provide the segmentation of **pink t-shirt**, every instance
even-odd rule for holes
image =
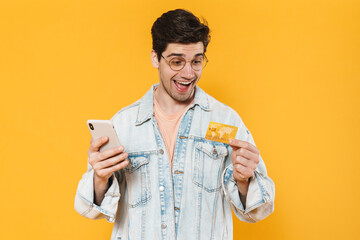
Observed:
[[[169,115],[167,114],[160,108],[159,104],[156,99],[154,94],[154,112],[155,118],[157,122],[161,133],[165,143],[167,151],[170,161],[170,165],[172,168],[174,150],[178,129],[182,115],[184,114],[188,107],[191,103],[189,105],[179,112],[173,115]],[[155,89],[154,93],[155,93],[156,89]]]

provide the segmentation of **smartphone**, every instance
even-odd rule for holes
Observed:
[[[109,120],[87,120],[87,125],[89,129],[92,136],[93,140],[95,140],[103,136],[107,136],[109,139],[109,141],[100,147],[99,151],[101,152],[105,151],[105,150],[120,146],[120,142],[119,141],[116,133],[111,121]]]

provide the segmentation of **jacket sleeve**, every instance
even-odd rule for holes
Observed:
[[[224,194],[227,201],[231,206],[235,214],[240,220],[251,223],[254,223],[265,218],[274,211],[275,187],[274,183],[267,175],[267,171],[264,162],[260,155],[260,161],[253,175],[250,180],[246,201],[246,207],[245,209],[241,201],[236,181],[233,176],[233,167],[231,157],[232,149],[231,147],[227,148],[229,153],[226,159],[225,166],[226,166],[223,172],[221,181]],[[251,134],[243,124],[239,129],[236,138],[242,140],[255,144]]]
[[[105,196],[100,206],[96,205],[94,202],[94,185],[93,183],[94,171],[90,164],[88,164],[88,170],[82,177],[79,183],[76,194],[75,199],[75,210],[80,214],[90,219],[100,219],[105,217],[108,222],[114,222],[115,220],[116,212],[118,207],[118,203],[120,198],[120,184],[122,177],[119,172],[115,172],[111,178],[110,177],[111,184],[109,188],[105,194]]]

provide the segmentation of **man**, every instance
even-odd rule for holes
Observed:
[[[210,40],[209,28],[190,12],[179,9],[165,13],[155,21],[152,28],[153,46],[151,57],[153,66],[158,69],[160,83],[152,86],[145,96],[133,104],[119,111],[112,120],[120,142],[123,146],[99,153],[99,149],[108,139],[104,137],[92,141],[88,152],[89,160],[88,169],[79,184],[75,200],[75,209],[84,216],[93,219],[105,218],[110,222],[115,222],[111,239],[232,239],[233,232],[231,207],[240,220],[253,223],[266,217],[273,212],[275,195],[273,182],[267,175],[266,169],[251,135],[235,111],[208,95],[196,85],[200,78],[207,61],[205,51]],[[229,144],[205,139],[210,121],[238,127],[236,137]]]

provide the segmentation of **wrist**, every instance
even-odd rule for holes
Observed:
[[[237,179],[236,180],[237,184],[240,185],[248,184],[250,180],[250,178],[245,178],[247,179],[239,179],[241,180]]]
[[[97,188],[106,189],[108,188],[109,182],[110,182],[108,178],[101,178],[95,174],[94,175],[94,184]]]
[[[242,195],[246,196],[248,190],[249,184],[250,179],[248,177],[247,179],[241,180],[237,180],[237,186],[240,193]]]

